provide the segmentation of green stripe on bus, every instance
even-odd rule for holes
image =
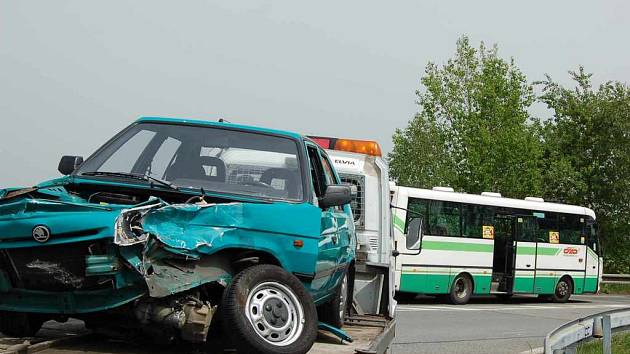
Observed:
[[[424,294],[445,294],[449,292],[451,284],[455,276],[458,272],[452,274],[422,273],[403,273],[401,275],[400,291]],[[523,277],[515,277],[513,289],[514,293],[545,294],[553,294],[560,276],[549,276]],[[597,290],[597,277],[574,277],[573,279],[575,286],[574,293],[593,292]],[[490,291],[491,275],[483,275],[473,274],[474,290],[474,294],[488,294]]]
[[[456,251],[483,252],[487,252],[492,253],[494,249],[494,244],[467,243],[461,242],[451,242],[437,241],[427,240],[422,242],[422,249],[438,250],[447,251]]]
[[[394,214],[393,215],[393,223],[394,227],[400,231],[400,232],[404,233],[404,229],[405,223],[401,218]]]
[[[596,277],[586,277],[584,285],[584,291],[587,292],[596,292],[597,290],[597,286],[598,278]]]
[[[451,275],[441,274],[402,274],[401,276],[400,291],[424,294],[445,294],[449,292],[452,281],[454,280],[455,274]],[[491,275],[473,275],[473,281],[475,285],[474,292],[476,294],[488,294],[490,289]]]
[[[518,246],[517,249],[517,254],[520,255],[535,255],[536,253],[539,255],[550,256],[554,256],[559,254],[561,250],[561,248],[559,248],[539,247],[537,251],[535,247],[530,247]]]

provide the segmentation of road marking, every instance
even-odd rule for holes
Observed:
[[[397,305],[397,311],[403,312],[426,311],[491,311],[524,310],[528,311],[535,310],[564,309],[586,309],[609,308],[619,308],[630,307],[630,304],[614,304],[580,305],[574,304],[576,305],[539,305],[533,306],[529,305],[513,306],[503,306],[481,307],[459,306],[435,306],[427,305],[429,306]]]

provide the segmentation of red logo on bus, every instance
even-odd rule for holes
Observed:
[[[563,252],[564,254],[569,255],[574,255],[578,254],[578,248],[568,247],[563,250]]]

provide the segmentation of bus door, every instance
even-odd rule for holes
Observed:
[[[537,248],[536,237],[538,233],[538,222],[536,216],[526,215],[517,215],[515,218],[515,252],[516,250],[515,260],[514,279],[512,293],[534,293],[534,284],[536,264],[536,256]]]
[[[493,272],[491,290],[501,292],[511,292],[514,275],[514,235],[515,237],[514,217],[509,215],[496,215],[494,221],[495,234],[494,237]]]
[[[598,240],[596,234],[596,225],[592,221],[587,224],[585,232],[586,236],[586,259],[585,264],[586,268],[585,273],[584,288],[584,292],[597,292],[598,288],[598,281],[600,269],[599,264],[599,258],[598,253],[600,253]]]

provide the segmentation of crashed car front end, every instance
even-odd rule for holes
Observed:
[[[0,311],[44,314],[51,317],[68,316],[100,319],[94,313],[125,312],[142,327],[151,324],[191,342],[204,342],[219,299],[208,301],[212,296],[200,291],[219,293],[231,280],[240,262],[257,262],[256,258],[263,255],[278,264],[297,273],[308,274],[316,261],[319,223],[286,223],[286,216],[303,220],[317,220],[319,211],[310,204],[260,203],[235,202],[214,204],[205,202],[170,204],[155,197],[132,207],[93,204],[82,201],[65,192],[64,187],[54,187],[54,195],[46,188],[25,191],[0,200],[0,301]],[[293,241],[299,239],[301,246],[296,248]]]
[[[83,203],[65,192],[63,187],[21,190],[26,194],[13,193],[4,195],[0,201],[0,310],[56,314],[65,314],[101,311],[120,306],[142,296],[146,290],[138,281],[141,277],[123,266],[111,237],[113,230],[112,220],[120,213],[121,208]]]

